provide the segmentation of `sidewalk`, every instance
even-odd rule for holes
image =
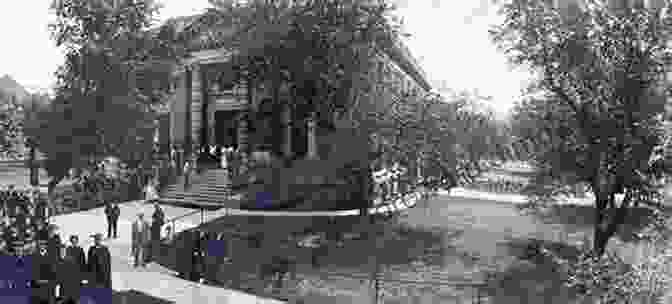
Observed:
[[[118,225],[118,239],[107,240],[103,242],[109,247],[112,258],[112,286],[115,291],[136,290],[146,294],[178,304],[203,303],[232,303],[249,304],[283,303],[283,302],[271,299],[266,299],[236,291],[198,284],[175,277],[171,271],[153,263],[146,268],[133,268],[130,252],[131,244],[131,224],[138,212],[143,212],[146,218],[150,217],[154,207],[136,202],[120,203],[121,213]],[[92,243],[91,234],[98,232],[106,234],[106,220],[102,207],[94,209],[55,217],[51,220],[59,227],[59,232],[64,240],[73,234],[79,235],[81,244],[86,251]],[[200,213],[181,219],[184,224],[176,226],[176,232],[198,225],[200,221]],[[162,206],[167,219],[183,214],[190,213],[192,209],[169,206]],[[210,213],[208,219],[219,215]]]

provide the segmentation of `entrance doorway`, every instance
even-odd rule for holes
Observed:
[[[292,142],[291,140],[293,154],[296,159],[300,159],[304,158],[307,154],[308,147],[307,142],[308,129],[307,128],[306,118],[308,117],[306,113],[302,111],[300,111],[301,107],[295,107],[292,113]]]
[[[214,113],[215,125],[215,143],[222,146],[227,147],[233,147],[234,149],[238,148],[237,120],[236,118],[239,111],[217,111]]]

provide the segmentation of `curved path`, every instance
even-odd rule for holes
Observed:
[[[145,218],[150,218],[153,206],[136,201],[120,204],[121,212],[118,229],[119,238],[103,241],[110,249],[112,257],[112,288],[117,291],[136,290],[177,304],[198,303],[252,303],[256,304],[267,303],[285,303],[281,301],[259,297],[241,292],[228,289],[204,285],[177,278],[174,272],[153,262],[146,268],[132,268],[131,245],[131,224],[139,212],[145,213]],[[199,225],[202,220],[209,221],[223,216],[234,215],[282,216],[350,216],[359,214],[358,210],[312,212],[308,211],[255,211],[227,208],[215,211],[195,212],[191,209],[167,205],[162,206],[167,219],[183,216],[175,223],[174,232],[176,233]],[[79,236],[83,247],[88,248],[92,243],[90,235],[97,232],[105,233],[107,228],[103,207],[76,213],[56,216],[51,221],[56,224],[63,239],[75,234]],[[520,195],[495,194],[458,188],[438,194],[465,197],[475,197],[483,199],[515,204],[524,202],[524,197]],[[370,208],[371,213],[398,211],[412,207],[421,201],[420,193],[412,193],[406,200],[398,199],[389,205]]]
[[[103,242],[109,247],[112,258],[112,286],[115,291],[135,290],[178,304],[204,303],[231,304],[249,304],[285,303],[277,300],[262,298],[237,291],[199,284],[177,278],[173,272],[152,262],[147,268],[133,268],[130,252],[131,244],[131,224],[138,212],[143,212],[146,218],[150,216],[152,211],[152,206],[136,202],[120,203],[121,213],[118,229],[118,239],[107,240]],[[90,210],[72,214],[56,216],[52,220],[59,228],[59,232],[64,239],[73,234],[79,235],[83,247],[87,250],[92,242],[90,235],[97,232],[106,232],[106,221],[102,207]],[[193,216],[185,217],[180,221],[183,225],[176,227],[178,231],[200,224],[200,213]],[[171,206],[162,207],[168,219],[182,214],[190,213],[190,209]],[[209,218],[217,214],[208,214]]]

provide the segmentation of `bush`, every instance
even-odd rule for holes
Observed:
[[[586,252],[580,257],[578,262],[566,268],[567,272],[567,278],[566,285],[582,296],[600,300],[600,303],[664,303],[663,298],[672,281],[672,249],[666,248],[665,242],[660,242],[664,237],[649,229],[646,233],[655,236],[646,238],[640,242],[641,256],[633,263],[628,263],[614,252],[608,251],[603,258],[595,258],[591,252]]]

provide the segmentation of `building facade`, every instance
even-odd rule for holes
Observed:
[[[170,130],[162,133],[168,136],[170,145],[190,155],[198,148],[211,145],[231,146],[249,156],[256,152],[262,152],[293,159],[319,159],[318,139],[321,129],[334,125],[335,115],[331,117],[319,117],[314,113],[302,113],[292,106],[291,97],[288,88],[281,89],[279,102],[274,102],[269,87],[251,80],[243,81],[235,81],[236,70],[231,61],[233,55],[232,50],[224,48],[200,49],[191,52],[188,60],[181,62],[175,69],[174,93],[169,100],[169,119],[165,124]],[[376,103],[386,104],[391,102],[395,95],[404,93],[421,95],[429,92],[431,88],[424,73],[403,43],[398,42],[394,48],[378,56],[378,73],[383,81],[383,87],[378,90]],[[194,17],[184,17],[181,22],[188,19]]]

